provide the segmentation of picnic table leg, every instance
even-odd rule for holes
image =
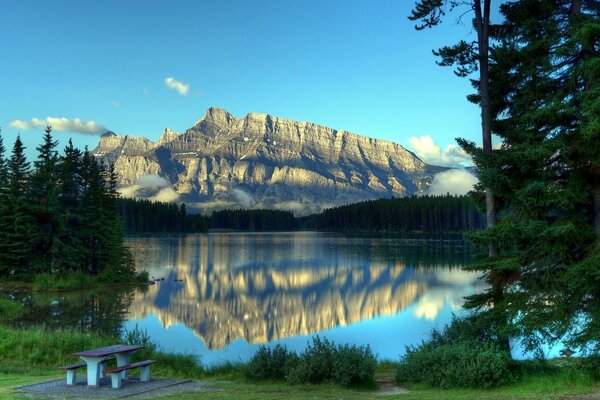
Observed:
[[[128,365],[131,357],[133,354],[137,352],[137,350],[134,350],[129,352],[117,353],[116,355],[117,365],[118,367],[126,365]],[[123,380],[128,378],[128,371],[126,370],[121,372],[121,376]]]
[[[87,365],[87,385],[90,386],[98,387],[99,385],[100,365],[104,358],[86,357],[80,357],[85,361]]]

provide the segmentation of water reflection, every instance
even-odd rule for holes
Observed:
[[[156,315],[165,328],[181,322],[194,331],[208,349],[222,349],[240,337],[250,343],[265,343],[300,335],[306,335],[383,316],[396,315],[414,304],[413,318],[434,321],[442,308],[459,309],[464,295],[472,292],[480,283],[473,274],[459,270],[469,255],[463,242],[451,240],[430,240],[341,236],[316,233],[238,234],[219,234],[132,238],[128,241],[137,263],[147,269],[152,277],[164,279],[144,293],[136,293],[129,309],[129,319],[139,320]]]
[[[21,305],[20,311],[13,315],[0,315],[0,322],[9,325],[22,328],[37,327],[44,327],[49,329],[70,328],[87,331],[102,333],[107,335],[116,336],[120,334],[123,323],[126,319],[127,311],[134,297],[135,289],[119,287],[99,290],[89,290],[65,293],[40,293],[22,290],[0,291],[0,298],[7,300],[13,300]]]

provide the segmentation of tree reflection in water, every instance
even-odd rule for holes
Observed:
[[[120,334],[123,323],[126,319],[127,312],[137,289],[129,287],[111,287],[99,289],[60,293],[42,293],[20,290],[4,291],[0,292],[0,298],[17,302],[22,306],[21,311],[15,315],[5,316],[0,316],[0,323],[20,328],[41,327],[52,329],[67,328],[99,333],[111,336],[116,336]]]

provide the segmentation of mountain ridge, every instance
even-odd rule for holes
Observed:
[[[448,168],[427,165],[413,153],[396,143],[372,138],[307,122],[299,122],[262,113],[249,113],[242,118],[237,118],[225,109],[212,107],[191,128],[179,133],[166,128],[156,143],[144,137],[127,135],[122,136],[109,132],[101,135],[99,144],[92,152],[101,162],[113,163],[121,186],[127,191],[133,187],[135,196],[161,200],[167,193],[174,200],[186,202],[189,206],[205,211],[227,208],[272,208],[292,210],[297,216],[320,211],[324,208],[359,201],[387,197],[426,193],[434,174]],[[147,175],[158,176],[164,180],[155,187],[142,187],[137,180]]]

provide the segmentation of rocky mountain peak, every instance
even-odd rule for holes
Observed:
[[[180,134],[174,131],[169,128],[165,128],[165,129],[161,135],[158,144],[163,144],[169,142],[173,140]]]
[[[222,108],[211,107],[207,109],[207,110],[202,118],[196,122],[196,125],[204,121],[221,124],[230,124],[237,120],[234,116],[226,110]]]
[[[178,194],[177,201],[183,201],[204,211],[226,208],[273,208],[290,210],[299,215],[315,212],[327,207],[383,197],[412,195],[425,192],[431,183],[433,174],[445,169],[427,165],[412,153],[393,142],[375,139],[306,122],[298,122],[261,113],[250,113],[239,119],[224,109],[211,107],[195,125],[181,134],[166,128],[157,142],[134,136],[103,135],[98,146],[93,153],[101,160],[113,162],[122,185],[132,185],[143,175],[161,175],[174,184],[171,189]]]

